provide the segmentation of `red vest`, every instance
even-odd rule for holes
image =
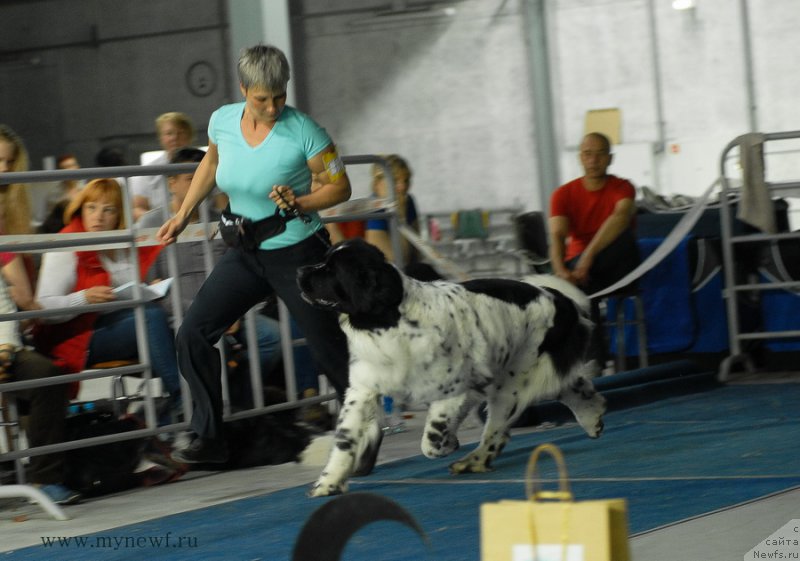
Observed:
[[[53,359],[54,363],[65,373],[76,373],[86,368],[88,349],[97,315],[97,313],[84,313],[64,323],[50,324],[39,324],[34,331],[34,342],[37,350]],[[77,251],[77,256],[75,292],[94,286],[110,286],[110,274],[104,269],[96,251]],[[140,280],[145,278],[146,273],[164,246],[158,245],[138,248],[140,271]],[[85,232],[80,216],[76,216],[60,233],[72,233]],[[77,396],[78,385],[76,382],[71,389],[71,399]]]

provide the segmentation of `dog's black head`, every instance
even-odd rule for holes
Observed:
[[[340,243],[329,249],[322,263],[299,268],[297,279],[303,298],[313,305],[347,314],[352,326],[358,329],[386,328],[396,326],[400,317],[399,306],[403,298],[403,284],[400,272],[385,260],[383,252],[361,239],[352,239]]]

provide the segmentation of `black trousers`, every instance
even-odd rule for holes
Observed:
[[[65,437],[65,421],[68,389],[66,385],[53,385],[14,392],[21,414],[27,415],[26,436],[31,447],[40,446],[62,442]],[[39,353],[26,350],[17,353],[12,369],[12,380],[17,381],[26,381],[46,378],[61,375],[60,370],[48,359]],[[64,452],[31,457],[27,475],[31,483],[45,484],[64,483]]]
[[[274,293],[285,303],[292,317],[304,334],[315,359],[339,395],[343,396],[348,380],[349,357],[346,338],[339,325],[337,314],[315,308],[301,298],[296,279],[298,267],[315,264],[322,260],[327,247],[316,235],[294,245],[281,249],[248,251],[232,248],[225,253],[202,286],[189,309],[177,334],[176,343],[179,367],[190,388],[193,400],[193,414],[190,427],[199,437],[218,438],[223,434],[222,412],[221,366],[219,353],[214,346],[226,329],[255,305]]]
[[[590,295],[613,284],[622,278],[640,264],[641,260],[638,246],[634,232],[630,229],[626,229],[612,243],[597,254],[589,273],[588,284],[581,287],[586,294]],[[577,255],[564,264],[571,270],[577,265],[581,255]]]
[[[635,235],[631,229],[627,229],[613,242],[597,254],[589,273],[588,285],[580,287],[588,296],[614,284],[639,265],[641,261],[639,250]],[[591,317],[596,326],[588,353],[590,357],[598,361],[601,366],[610,358],[608,339],[601,315],[598,299],[592,299],[591,304]],[[571,270],[575,267],[580,257],[580,254],[567,262],[566,266]]]

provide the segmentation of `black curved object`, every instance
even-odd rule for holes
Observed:
[[[413,517],[400,505],[388,498],[372,493],[361,492],[342,495],[328,502],[313,512],[301,530],[295,544],[292,561],[338,561],[350,537],[363,527],[373,522],[383,520],[391,520],[399,522],[416,531],[427,546],[428,537]]]

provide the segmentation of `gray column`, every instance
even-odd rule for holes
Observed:
[[[546,27],[545,0],[526,0],[525,13],[528,30],[528,56],[530,63],[535,142],[537,153],[537,167],[538,187],[541,209],[546,212],[549,207],[549,199],[552,192],[560,185],[559,168],[559,154],[557,147],[553,117],[554,113],[549,66],[549,52]]]
[[[753,59],[748,2],[747,0],[740,0],[739,4],[740,8],[741,31],[742,35],[744,78],[746,91],[747,113],[749,132],[754,132],[758,131],[758,118],[753,63]]]
[[[228,16],[230,32],[229,44],[232,61],[231,68],[234,95],[232,99],[239,99],[236,65],[241,49],[260,43],[271,44],[281,49],[286,54],[294,74],[295,66],[292,56],[291,39],[291,27],[288,0],[232,0],[227,2]],[[287,104],[294,105],[294,81],[290,80],[287,89]]]

